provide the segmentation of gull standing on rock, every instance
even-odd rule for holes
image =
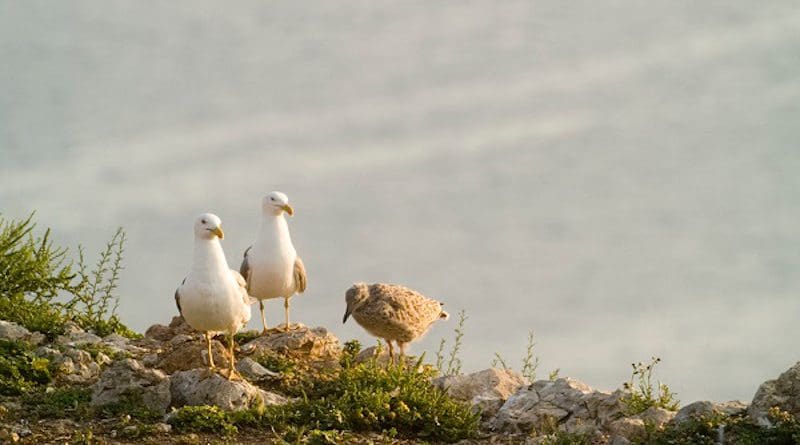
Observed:
[[[268,332],[264,312],[263,299],[284,298],[285,316],[285,330],[289,331],[289,309],[291,297],[296,293],[305,292],[307,281],[305,268],[302,260],[298,257],[292,242],[284,212],[292,216],[294,212],[286,195],[280,192],[272,191],[262,199],[262,224],[254,244],[245,251],[240,270],[241,275],[245,277],[250,295],[258,299],[263,326],[263,333]]]
[[[189,274],[175,291],[175,301],[180,313],[188,324],[193,328],[204,333],[207,344],[209,369],[215,370],[211,348],[211,337],[218,332],[226,332],[229,336],[230,370],[228,378],[232,379],[235,375],[234,342],[234,334],[251,319],[250,298],[247,293],[245,279],[237,272],[229,268],[220,241],[224,236],[221,226],[220,218],[213,214],[206,213],[197,217],[194,226],[194,246],[193,263]]]
[[[396,342],[400,351],[400,363],[402,363],[407,343],[421,337],[436,320],[449,318],[449,314],[442,309],[443,304],[406,287],[398,285],[380,283],[369,285],[362,283],[356,283],[346,291],[346,309],[343,319],[343,324],[352,315],[356,322],[371,334],[385,340],[388,344],[390,359],[394,363],[394,355],[392,341]]]

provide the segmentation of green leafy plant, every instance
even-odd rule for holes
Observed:
[[[90,405],[91,397],[91,392],[89,389],[80,387],[61,387],[27,393],[22,399],[22,405],[26,412],[33,417],[42,419],[47,418],[63,418],[84,419],[92,416],[92,410]]]
[[[237,427],[232,423],[228,413],[216,406],[201,405],[203,406],[184,406],[174,411],[168,418],[168,423],[181,432],[202,432],[219,433],[225,435],[231,435],[238,431]]]
[[[34,235],[35,224],[31,215],[25,219],[18,221],[0,218],[0,312],[4,319],[18,323],[30,330],[42,332],[51,338],[63,333],[66,320],[73,320],[83,328],[94,332],[99,335],[105,335],[113,332],[130,337],[139,336],[122,324],[116,312],[119,300],[116,294],[122,262],[125,239],[125,232],[120,227],[101,253],[95,268],[90,270],[84,260],[83,250],[79,248],[78,269],[74,269],[75,263],[67,257],[67,248],[54,246],[50,238],[50,230],[46,229],[42,237]]]
[[[446,341],[445,337],[441,339],[437,353],[436,367],[442,375],[457,375],[461,373],[462,366],[462,362],[459,355],[462,345],[464,330],[464,326],[467,318],[465,311],[461,310],[459,313],[459,319],[457,325],[454,329],[454,341],[448,357],[446,367],[445,366],[446,355],[445,351]]]
[[[160,414],[150,409],[145,403],[140,392],[132,391],[126,391],[121,394],[116,401],[101,406],[97,408],[95,414],[100,417],[110,417],[129,416],[134,419],[149,421],[153,421],[161,418]]]
[[[38,357],[34,354],[33,348],[25,342],[0,339],[0,395],[8,395],[13,396],[22,394],[39,386],[47,384],[52,380],[50,367],[50,363],[47,359]]]
[[[768,413],[767,417],[772,426],[759,425],[745,414],[728,416],[718,413],[694,417],[680,423],[669,423],[662,429],[647,427],[646,435],[633,441],[637,445],[715,445],[719,443],[721,430],[725,444],[746,445],[795,445],[800,443],[800,422],[791,415],[777,408],[771,408]]]
[[[527,340],[526,353],[522,360],[521,374],[531,382],[535,381],[536,377],[536,371],[540,363],[540,359],[534,355],[534,348],[536,344],[534,340],[534,331],[529,331]],[[499,353],[495,352],[494,357],[491,363],[492,367],[508,370],[512,369],[504,358]],[[551,373],[552,380],[554,380],[558,373],[556,369],[555,374]]]
[[[625,414],[630,416],[639,414],[654,406],[672,411],[676,411],[679,406],[679,402],[668,386],[659,381],[656,383],[653,382],[653,375],[655,367],[662,360],[657,357],[653,357],[650,363],[645,364],[641,362],[632,364],[633,371],[629,382],[624,382],[623,387],[630,392],[626,396],[622,398],[622,402],[625,408]]]

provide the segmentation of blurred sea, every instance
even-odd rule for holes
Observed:
[[[98,251],[119,225],[130,235],[121,291],[121,317],[139,331],[176,313],[171,293],[190,267],[192,217],[211,210],[223,218],[226,254],[234,268],[257,231],[261,195],[275,189],[287,192],[298,214],[289,223],[311,279],[308,292],[293,300],[295,319],[311,325],[325,325],[341,338],[374,342],[354,324],[341,325],[344,290],[354,281],[400,282],[446,302],[449,311],[468,313],[463,357],[466,371],[486,368],[496,351],[515,364],[523,357],[528,329],[535,330],[542,377],[554,369],[609,390],[628,378],[631,362],[662,357],[658,377],[672,386],[681,400],[751,398],[758,385],[800,360],[800,277],[800,198],[800,10],[795,2],[707,1],[445,1],[326,2],[98,1],[0,1],[0,213],[19,218],[35,210],[41,227],[51,226],[59,243]],[[453,320],[436,325],[411,351],[432,357],[441,336],[452,338]],[[280,322],[282,307],[277,301],[268,305],[270,322]]]

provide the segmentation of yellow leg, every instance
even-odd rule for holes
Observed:
[[[289,306],[290,308],[289,302],[290,298],[285,298],[284,306],[285,308],[285,331],[288,332],[290,324],[289,323]]]
[[[400,350],[399,359],[400,366],[403,367],[405,366],[405,351],[407,343],[402,343],[398,342],[398,346]]]
[[[215,365],[213,359],[213,355],[211,345],[211,339],[210,335],[207,331],[204,335],[207,343],[208,361],[208,366],[210,370],[214,370],[215,369]]]
[[[230,371],[228,377],[229,381],[235,378],[233,377],[238,377],[235,368],[234,340],[234,334],[229,332],[229,345],[230,367]]]
[[[262,323],[263,325],[263,329],[262,334],[266,334],[268,329],[265,317],[263,300],[259,300],[259,304]]]
[[[390,364],[394,364],[394,354],[392,342],[391,340],[385,339],[386,343],[387,341],[389,355],[390,359]]]

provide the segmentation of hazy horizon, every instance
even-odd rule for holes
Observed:
[[[688,1],[611,1],[600,8],[593,2],[312,2],[268,4],[242,1],[228,7],[209,2],[0,2],[0,148],[0,215],[20,218],[35,210],[40,228],[52,227],[55,240],[74,249],[79,242],[93,256],[121,225],[129,237],[120,291],[122,320],[139,331],[176,315],[172,292],[189,269],[192,249],[192,218],[207,210],[222,217],[228,261],[235,269],[259,226],[261,196],[274,189],[287,193],[297,213],[289,222],[294,242],[308,270],[309,291],[293,300],[294,321],[327,327],[340,338],[375,342],[354,323],[341,324],[345,290],[355,281],[401,283],[445,302],[452,315],[464,308],[468,316],[462,356],[467,372],[487,368],[496,351],[518,368],[529,329],[535,330],[541,378],[556,368],[599,389],[614,389],[630,376],[630,363],[661,356],[657,377],[676,390],[681,401],[751,399],[758,386],[800,360],[799,246],[800,126],[800,12],[793,2],[716,1],[699,3]],[[451,339],[456,317],[438,324],[409,351],[432,358],[441,337]],[[282,303],[268,302],[268,321],[281,322]]]

